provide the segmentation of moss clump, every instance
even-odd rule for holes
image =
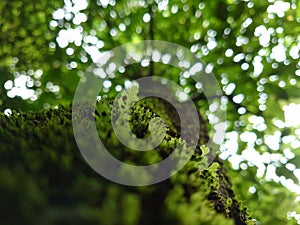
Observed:
[[[128,187],[113,183],[103,178],[93,171],[82,158],[74,140],[71,121],[71,106],[65,107],[61,106],[56,109],[49,109],[41,112],[23,113],[14,113],[10,116],[0,115],[0,137],[1,141],[0,158],[0,197],[1,205],[0,216],[2,225],[27,224],[43,224],[47,225],[68,224],[72,225],[93,224],[105,225],[170,224],[186,225],[193,224],[209,225],[252,224],[235,199],[228,180],[223,171],[220,163],[216,162],[211,165],[206,170],[202,170],[206,152],[202,149],[196,153],[184,168],[171,178],[161,183],[145,187]],[[178,143],[186,143],[178,138],[178,131],[165,109],[165,103],[152,99],[147,99],[136,104],[131,108],[130,122],[133,133],[138,137],[143,138],[147,136],[149,119],[160,117],[164,120],[167,128],[166,136],[162,143],[153,151],[138,153],[123,146],[116,137],[111,127],[111,116],[112,101],[105,99],[97,103],[94,115],[82,115],[95,118],[100,137],[113,155],[121,160],[135,164],[151,164],[159,161],[168,155]]]

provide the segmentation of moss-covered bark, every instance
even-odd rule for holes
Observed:
[[[0,156],[0,223],[4,225],[25,224],[62,224],[134,225],[160,224],[197,225],[231,225],[253,224],[234,196],[229,182],[221,163],[216,161],[204,170],[199,170],[203,163],[204,157],[199,147],[187,165],[174,176],[161,183],[145,187],[128,187],[113,183],[103,178],[92,170],[83,159],[77,147],[73,136],[71,120],[71,107],[61,106],[57,109],[51,109],[40,112],[30,113],[14,113],[10,116],[0,115],[0,137],[1,141]],[[110,113],[112,102],[107,100],[97,103],[95,114],[86,116],[95,117],[99,135],[110,151],[117,158],[135,163],[149,164],[160,160],[166,156],[178,142],[183,141],[178,138],[178,129],[165,104],[157,100],[149,99],[135,105],[132,110],[131,122],[133,131],[141,138],[147,135],[147,121],[157,115],[164,119],[168,129],[166,137],[155,153],[151,152],[138,155],[118,142],[111,128]]]

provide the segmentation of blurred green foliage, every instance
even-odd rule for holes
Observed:
[[[225,144],[221,147],[221,157],[228,160],[229,173],[234,177],[235,190],[251,209],[257,207],[256,218],[263,224],[295,224],[295,218],[299,221],[299,172],[298,165],[300,154],[299,127],[287,123],[283,107],[291,103],[299,103],[299,87],[300,65],[299,59],[300,39],[300,2],[295,0],[280,1],[276,0],[263,1],[257,0],[226,0],[212,1],[160,0],[102,1],[98,0],[80,1],[70,0],[45,2],[11,0],[0,2],[0,96],[0,110],[19,109],[26,111],[52,107],[72,101],[74,92],[80,78],[89,65],[102,53],[122,44],[148,39],[164,40],[187,47],[209,65],[224,91],[227,115],[227,132]],[[115,78],[108,78],[113,84],[104,94],[113,97],[117,94],[116,87],[120,85],[124,87],[124,81],[152,74],[166,77],[175,81],[188,90],[190,95],[198,92],[191,78],[187,78],[175,69],[157,63],[144,67],[134,65],[127,68],[123,75],[118,74]],[[203,100],[196,103],[204,115],[208,107]],[[273,205],[280,205],[275,212]]]

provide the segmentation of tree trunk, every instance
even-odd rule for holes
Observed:
[[[14,113],[9,116],[0,115],[0,137],[1,141],[0,160],[0,197],[1,205],[0,216],[2,225],[27,224],[68,224],[131,225],[140,224],[144,225],[151,224],[206,225],[254,224],[248,216],[246,211],[235,198],[229,180],[226,176],[222,163],[217,160],[204,170],[199,169],[199,163],[204,157],[199,145],[192,158],[183,169],[169,179],[157,184],[143,187],[135,187],[125,186],[108,181],[97,174],[83,159],[78,149],[74,139],[71,121],[72,117],[71,106],[67,107],[60,106],[56,109],[49,109],[41,112],[25,113]],[[134,133],[141,138],[147,135],[148,123],[149,119],[159,116],[164,120],[168,128],[167,137],[164,141],[164,145],[158,147],[158,154],[162,158],[172,150],[174,143],[178,143],[178,136],[179,130],[168,105],[152,98],[137,104],[133,107],[130,122]],[[149,163],[154,161],[150,154],[145,156],[137,156],[128,150],[117,140],[111,127],[110,113],[112,102],[108,100],[103,100],[97,103],[95,114],[84,116],[95,117],[99,135],[113,156],[122,160],[131,157],[139,163]],[[202,134],[199,138],[203,141],[206,134]]]

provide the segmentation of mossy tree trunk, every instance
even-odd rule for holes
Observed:
[[[246,212],[235,198],[229,181],[225,174],[222,163],[217,160],[204,170],[199,170],[199,162],[204,159],[199,148],[184,168],[171,178],[158,184],[144,187],[132,187],[120,185],[109,181],[103,178],[91,169],[83,159],[77,147],[73,134],[71,120],[72,115],[71,107],[59,107],[55,109],[51,109],[40,112],[28,113],[14,113],[10,116],[0,115],[0,136],[1,140],[0,161],[0,202],[0,221],[2,225],[27,224],[69,224],[130,225],[141,224],[145,225],[149,224],[208,225],[253,224],[248,217]],[[178,128],[168,106],[161,102],[151,99],[136,105],[132,110],[131,122],[133,131],[140,137],[147,134],[147,120],[156,116],[163,118],[168,126],[168,131],[164,147],[158,147],[160,156],[169,152],[178,138]],[[123,159],[126,151],[116,139],[110,125],[110,113],[112,102],[108,100],[103,100],[97,104],[95,115],[88,115],[95,117],[99,135],[115,157]],[[151,156],[137,157],[143,164],[151,161]],[[134,154],[129,151],[128,155],[134,158]],[[203,140],[206,135],[202,134],[199,138]]]

